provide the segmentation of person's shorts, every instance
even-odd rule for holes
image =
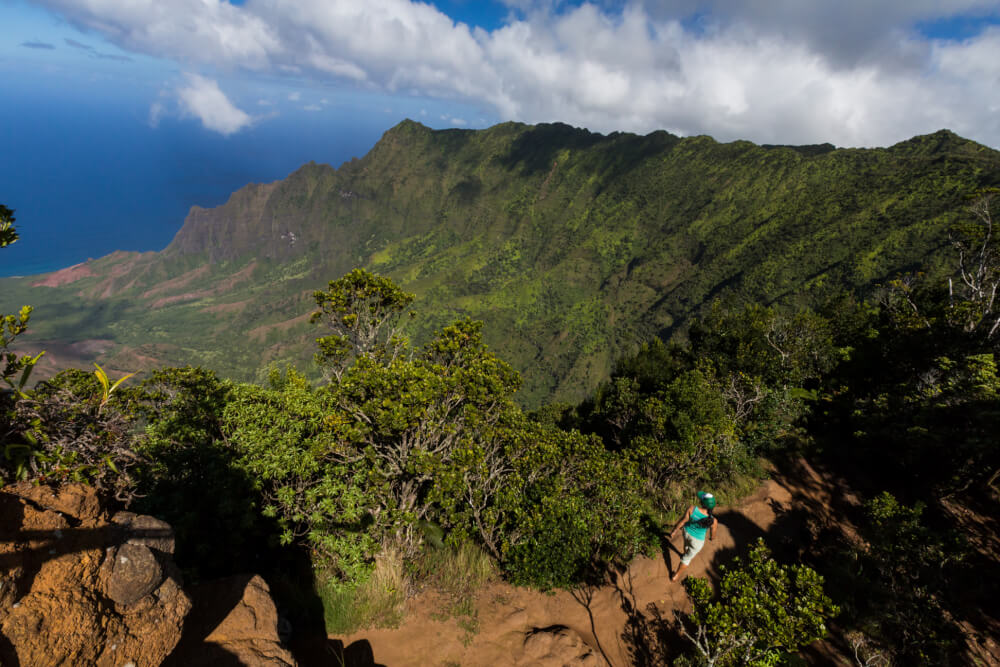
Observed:
[[[700,552],[704,545],[705,540],[695,538],[685,531],[684,534],[685,550],[681,558],[681,562],[685,565],[689,565],[692,559]]]

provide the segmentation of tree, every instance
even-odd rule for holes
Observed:
[[[970,556],[969,546],[957,529],[936,530],[927,526],[922,516],[925,508],[923,502],[907,507],[886,491],[865,503],[867,521],[861,527],[868,546],[857,554],[858,569],[856,580],[861,592],[860,606],[864,631],[893,654],[900,664],[948,664],[957,651],[961,633],[949,619],[955,613],[948,606],[954,580],[950,578],[961,562]]]
[[[812,569],[802,565],[782,565],[773,559],[762,538],[751,550],[745,563],[738,557],[732,566],[723,567],[717,595],[713,596],[708,580],[689,577],[683,582],[693,605],[693,612],[679,617],[679,630],[691,642],[705,665],[746,665],[763,667],[777,664],[783,654],[793,651],[827,635],[826,620],[838,614],[839,610],[823,592],[823,578]]]
[[[808,309],[787,313],[774,308],[757,304],[747,305],[742,311],[725,311],[717,301],[707,315],[693,323],[690,335],[693,352],[698,356],[711,358],[722,374],[737,372],[756,379],[770,387],[798,387],[830,370],[843,357],[843,351],[834,346],[831,323],[827,319]]]
[[[695,368],[679,375],[663,390],[643,398],[639,404],[639,418],[627,450],[630,457],[638,462],[651,495],[655,498],[670,481],[710,479],[719,464],[727,464],[735,456],[738,443],[737,426],[730,409],[709,368]]]
[[[412,551],[419,536],[413,531],[417,523],[428,519],[435,502],[447,502],[448,492],[433,487],[447,480],[463,479],[475,505],[481,507],[492,495],[501,460],[497,458],[506,423],[518,412],[511,399],[520,384],[520,377],[511,367],[488,351],[482,340],[481,323],[465,320],[444,328],[413,359],[395,358],[390,363],[366,353],[358,355],[354,364],[342,374],[340,383],[330,387],[332,399],[339,409],[337,436],[355,461],[365,460],[373,480],[385,493],[376,510],[396,512],[396,537],[405,553]]]
[[[997,298],[1000,287],[1000,248],[997,243],[991,208],[993,202],[1000,190],[993,188],[979,193],[969,208],[973,219],[953,226],[950,237],[951,242],[958,254],[959,300],[955,298],[953,281],[949,280],[949,312],[951,320],[969,334],[982,330],[988,340],[1000,333],[1000,314]]]
[[[10,349],[15,339],[26,331],[32,310],[31,306],[24,305],[16,315],[0,315],[0,347],[3,365],[0,369],[0,378],[13,390],[15,397],[22,395],[34,366],[45,352],[40,353],[34,357],[18,355]],[[14,211],[0,204],[0,249],[12,244],[20,239],[13,225],[15,221]],[[0,432],[0,445],[4,440],[4,434]]]
[[[647,535],[643,526],[643,490],[637,468],[631,461],[605,449],[598,437],[536,424],[525,424],[508,447],[508,457],[512,470],[492,508],[496,523],[502,527],[502,565],[513,583],[546,589],[556,587],[567,588],[588,578],[603,561],[627,562],[646,545]]]
[[[0,248],[5,247],[17,241],[19,237],[13,225],[16,219],[13,214],[15,212],[3,205],[0,205]]]
[[[407,345],[398,324],[404,311],[414,299],[414,295],[403,292],[390,279],[359,269],[355,269],[338,280],[329,282],[327,291],[315,291],[314,298],[319,309],[312,314],[310,322],[323,322],[332,332],[317,339],[319,350],[315,357],[318,364],[326,370],[328,376],[338,380],[354,360],[363,355],[367,355],[384,363],[391,363]]]
[[[341,436],[340,430],[347,420],[332,401],[329,392],[313,389],[301,374],[290,369],[281,382],[269,388],[243,384],[234,386],[224,408],[220,427],[226,447],[231,449],[236,467],[256,483],[264,516],[276,519],[280,527],[282,543],[302,542],[321,556],[323,566],[347,581],[361,581],[370,570],[382,536],[392,525],[391,511],[379,511],[381,488],[373,482],[364,452],[360,452]]]

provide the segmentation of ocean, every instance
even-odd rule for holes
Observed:
[[[388,128],[400,120],[387,114],[365,114],[332,108],[315,113],[299,112],[265,119],[229,138],[204,129],[194,118],[163,118],[155,128],[150,125],[148,104],[110,100],[97,95],[19,95],[17,86],[10,87],[0,110],[0,203],[15,210],[20,241],[0,251],[0,276],[29,275],[51,271],[121,250],[161,250],[174,238],[191,206],[213,207],[224,203],[231,193],[249,182],[268,182],[281,179],[309,160],[336,165],[365,154]]]

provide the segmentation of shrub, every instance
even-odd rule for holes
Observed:
[[[8,413],[8,431],[5,437],[5,476],[9,479],[24,479],[56,484],[66,481],[85,482],[93,485],[103,495],[129,504],[136,494],[136,469],[144,460],[136,451],[132,420],[110,385],[102,385],[98,377],[107,378],[99,368],[99,374],[76,370],[64,371],[31,391],[19,391]]]
[[[793,651],[826,635],[826,620],[838,614],[839,610],[823,592],[823,578],[812,569],[802,565],[783,565],[773,560],[763,540],[758,540],[745,563],[740,559],[723,568],[716,597],[706,579],[687,577],[684,584],[693,605],[692,613],[679,617],[679,630],[694,646],[703,663],[707,665],[745,665],[762,667],[776,664],[783,654]]]
[[[628,561],[644,549],[650,537],[643,524],[640,482],[634,465],[606,451],[598,438],[536,425],[525,428],[519,436],[512,455],[513,471],[498,503],[500,524],[504,527],[503,568],[512,582],[544,588],[567,587],[586,579],[602,560]]]

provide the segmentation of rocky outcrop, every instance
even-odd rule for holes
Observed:
[[[182,589],[179,571],[172,561],[173,533],[168,525],[155,519],[124,512],[109,518],[102,512],[96,493],[83,485],[67,485],[57,489],[20,483],[0,490],[0,664],[43,665],[153,666],[161,664],[179,642],[184,619],[192,604]]]
[[[267,667],[286,667],[296,664],[292,655],[282,647],[278,632],[279,618],[267,584],[260,576],[238,575],[193,587],[194,609],[186,624],[184,637],[169,661],[169,665],[196,667],[202,665],[215,667],[219,664],[237,664]]]
[[[180,573],[172,558],[176,546],[171,525],[153,517],[120,511],[108,517],[92,487],[73,484],[56,488],[22,483],[0,489],[0,665],[78,665],[150,667],[165,663],[180,665],[245,665],[283,667],[296,664],[291,654],[282,647],[276,608],[265,581],[260,576],[242,575],[196,586],[191,597],[182,588]]]
[[[523,664],[535,667],[598,667],[607,663],[573,630],[564,626],[551,626],[553,627],[536,629],[526,634],[523,646]]]

